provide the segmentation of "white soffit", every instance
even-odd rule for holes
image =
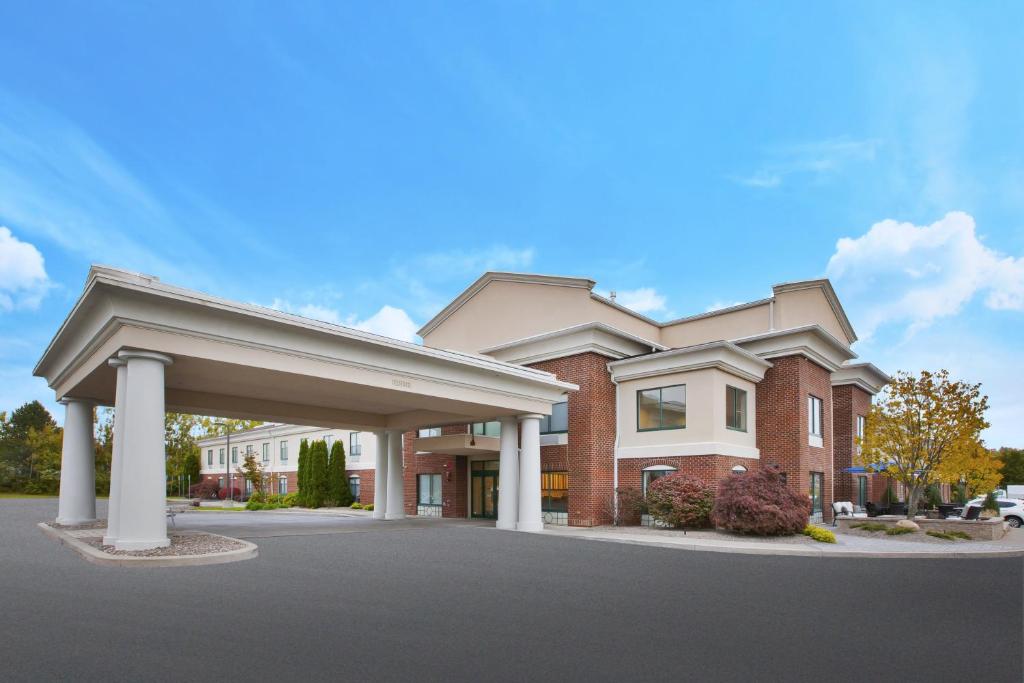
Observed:
[[[883,387],[891,381],[891,377],[869,362],[847,363],[832,373],[831,382],[832,386],[854,385],[873,395],[878,393]]]
[[[608,367],[614,381],[619,381],[710,368],[715,368],[753,382],[760,382],[771,363],[746,350],[728,341],[716,341],[708,343],[644,355],[610,362]]]
[[[619,359],[667,349],[663,345],[621,330],[603,322],[589,322],[554,331],[518,339],[485,349],[481,352],[504,362],[522,364],[538,362],[588,352],[592,352],[613,359]]]
[[[776,358],[789,355],[803,355],[831,372],[838,370],[843,364],[857,356],[848,346],[835,338],[820,326],[815,324],[789,329],[775,331],[734,340],[734,343],[762,358]]]

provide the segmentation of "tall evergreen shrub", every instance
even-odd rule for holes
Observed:
[[[297,472],[297,483],[298,489],[297,501],[299,506],[306,506],[306,496],[309,490],[308,485],[309,459],[309,446],[306,439],[302,439],[300,443]]]
[[[313,508],[321,507],[325,504],[327,496],[328,472],[328,454],[325,440],[313,441],[309,448],[309,464],[307,478],[308,492],[305,498],[306,506]]]
[[[349,487],[345,461],[345,450],[342,440],[336,440],[331,448],[328,466],[328,488],[327,499],[331,505],[345,507],[351,505],[353,498]]]

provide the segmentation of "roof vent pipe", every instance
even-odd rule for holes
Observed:
[[[609,297],[612,302],[615,302],[617,294],[615,291],[611,291]]]

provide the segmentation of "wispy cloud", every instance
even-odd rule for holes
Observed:
[[[856,140],[845,137],[839,137],[826,140],[807,142],[766,149],[766,158],[762,165],[751,173],[733,176],[732,180],[746,186],[764,189],[778,188],[793,177],[804,177],[814,181],[819,181],[853,164],[874,161],[880,142],[874,139]]]
[[[642,287],[636,289],[615,291],[615,303],[640,313],[662,313],[666,311],[666,297],[652,287]],[[606,298],[611,298],[612,291],[595,289],[595,293]]]

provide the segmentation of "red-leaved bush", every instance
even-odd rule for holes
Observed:
[[[710,526],[710,515],[714,501],[714,495],[711,489],[700,479],[681,472],[677,472],[657,479],[648,486],[647,495],[647,505],[649,513],[656,519],[675,527],[692,528],[700,528]]]
[[[189,490],[191,497],[205,499],[215,499],[218,495],[219,486],[217,480],[205,479],[199,483],[192,485]]]
[[[767,468],[742,474],[733,474],[720,482],[711,517],[716,526],[738,533],[764,536],[800,534],[807,524],[810,511],[810,502],[808,497],[789,490],[777,470]]]

